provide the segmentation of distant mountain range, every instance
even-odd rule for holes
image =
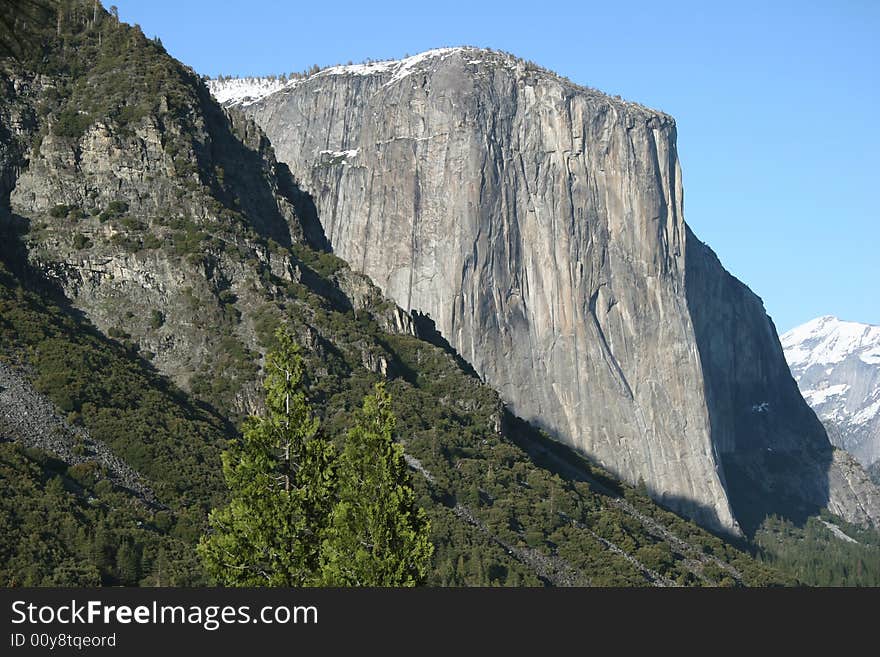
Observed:
[[[806,401],[811,405],[828,429],[829,436],[835,445],[848,451],[866,468],[880,462],[880,326],[844,321],[832,316],[825,316],[813,320],[786,333],[781,338],[787,361]]]

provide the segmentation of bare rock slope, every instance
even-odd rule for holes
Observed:
[[[84,428],[68,423],[49,400],[35,389],[25,376],[0,360],[0,442],[14,440],[26,446],[41,449],[60,457],[70,464],[96,462],[107,470],[109,479],[114,483],[129,490],[146,503],[158,506],[153,492],[146,484],[140,475],[121,459],[116,456],[101,441],[94,438]]]
[[[302,188],[312,194],[325,232],[336,253],[371,278],[403,308],[429,314],[440,331],[485,380],[498,389],[513,411],[587,454],[629,482],[643,480],[654,497],[709,526],[738,532],[736,491],[749,486],[729,486],[729,476],[767,478],[766,450],[793,455],[792,463],[809,463],[809,472],[833,469],[830,443],[789,375],[775,330],[759,299],[723,269],[711,251],[692,236],[684,221],[681,171],[676,151],[676,125],[670,116],[572,84],[549,72],[505,54],[470,48],[433,50],[404,60],[331,68],[277,88],[263,85],[229,95],[220,81],[211,84],[215,95],[242,109],[260,125]],[[784,498],[815,507],[828,505],[831,476],[812,480],[788,476]],[[850,519],[880,520],[880,510],[854,505]]]

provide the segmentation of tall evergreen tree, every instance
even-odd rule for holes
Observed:
[[[333,445],[317,436],[318,422],[313,416],[303,389],[304,366],[298,347],[286,331],[276,333],[279,347],[266,358],[266,409],[263,416],[249,418],[245,423],[242,436],[222,457],[224,475],[232,496],[228,506],[212,511],[209,518],[212,531],[202,538],[198,550],[208,574],[220,584],[235,586],[302,586],[318,584],[320,542],[332,505],[333,477]]]
[[[136,548],[127,540],[123,540],[118,549],[116,555],[116,561],[119,581],[124,585],[129,586],[136,586],[140,580],[141,570],[141,565],[140,556]]]
[[[338,485],[337,498],[322,549],[321,558],[323,583],[332,586],[415,586],[425,581],[434,548],[429,539],[429,526],[424,511],[416,507],[402,446],[392,441],[396,420],[391,409],[391,400],[383,384],[377,384],[373,394],[366,397],[356,424],[349,432],[338,466]]]

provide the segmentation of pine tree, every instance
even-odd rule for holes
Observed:
[[[434,550],[429,538],[429,526],[423,510],[416,507],[415,499],[401,445],[394,443],[393,436],[396,420],[390,408],[391,400],[383,385],[378,383],[373,393],[365,398],[362,410],[354,427],[349,431],[337,470],[338,484],[337,501],[332,513],[321,557],[323,583],[332,586],[413,586],[424,583]]]
[[[245,422],[242,438],[223,454],[223,472],[231,494],[229,506],[213,510],[209,518],[212,531],[201,539],[198,550],[208,574],[220,584],[235,586],[300,586],[317,584],[321,538],[332,506],[333,476],[333,445],[317,436],[318,422],[312,415],[303,387],[304,364],[297,345],[288,333],[280,330],[276,335],[279,347],[266,357],[266,410],[263,416],[250,418]]]
[[[116,555],[116,562],[119,580],[123,585],[130,586],[134,586],[138,584],[141,574],[141,569],[140,556],[136,548],[127,540],[123,540],[118,549]]]

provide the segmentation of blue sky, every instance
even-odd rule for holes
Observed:
[[[159,35],[170,53],[203,74],[270,74],[367,59],[397,58],[439,46],[472,45],[507,50],[587,85],[666,111],[676,117],[685,190],[685,217],[698,236],[713,247],[727,268],[761,296],[780,333],[818,315],[833,314],[848,320],[880,324],[880,230],[878,157],[880,153],[880,2],[869,0],[813,2],[585,2],[458,2],[375,2],[340,0],[325,2],[166,0],[116,0],[122,20],[140,24],[148,36]]]

